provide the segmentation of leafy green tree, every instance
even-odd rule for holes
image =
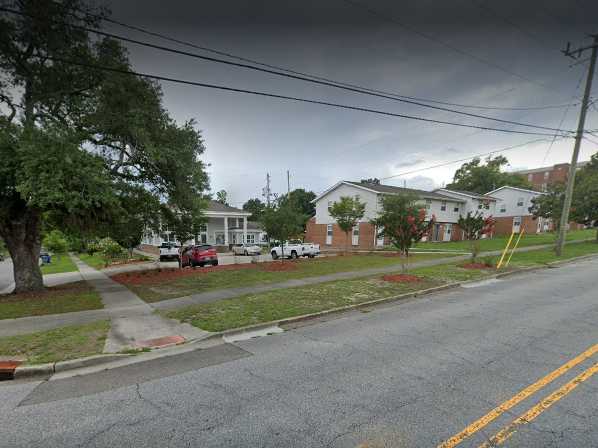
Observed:
[[[405,255],[402,266],[404,272],[408,263],[409,251],[412,245],[420,241],[424,236],[428,234],[435,221],[435,217],[433,215],[430,220],[426,220],[426,210],[420,203],[416,196],[408,194],[401,194],[397,195],[383,195],[380,202],[381,208],[379,216],[372,221],[378,230],[378,237],[381,238],[387,237],[391,243],[400,253]]]
[[[548,185],[545,194],[532,198],[531,205],[528,210],[536,218],[540,217],[551,220],[556,230],[559,228],[564,201],[565,185],[562,183],[554,183]]]
[[[364,216],[366,204],[361,202],[357,197],[342,196],[339,201],[333,203],[329,209],[329,213],[336,222],[340,229],[345,233],[346,239],[346,244],[345,248],[348,252],[349,242],[349,234],[352,230]]]
[[[67,240],[65,236],[61,231],[57,230],[51,230],[43,239],[43,246],[49,251],[56,254],[61,254],[65,253],[68,249],[68,244]]]
[[[290,206],[267,207],[262,215],[260,223],[270,239],[281,241],[282,256],[280,260],[284,260],[284,242],[293,237],[300,235],[303,231],[302,224],[305,218],[302,214],[298,212]]]
[[[243,204],[242,208],[243,210],[252,213],[248,220],[255,221],[260,221],[263,214],[266,209],[266,205],[260,199],[256,198],[252,198]]]
[[[591,157],[590,163],[586,164],[576,175],[576,180],[573,197],[573,201],[571,211],[572,218],[579,222],[589,225],[593,224],[597,228],[596,239],[598,242],[598,152]]]
[[[503,156],[498,156],[494,158],[487,158],[485,164],[481,164],[481,159],[475,158],[469,162],[465,163],[455,172],[452,183],[448,184],[445,188],[455,190],[462,190],[484,194],[506,185],[515,187],[531,189],[531,185],[523,176],[516,174],[501,171],[502,167],[508,164],[508,160]]]
[[[216,197],[215,201],[221,204],[225,205],[229,205],[228,202],[228,198],[227,200],[228,195],[226,191],[225,190],[221,190],[217,192],[216,193]]]
[[[293,208],[297,211],[305,216],[305,220],[302,227],[305,229],[308,219],[315,215],[315,205],[312,201],[316,198],[316,194],[314,192],[303,189],[295,189],[289,193],[281,196],[278,200],[278,203],[283,206],[287,205]]]
[[[129,201],[121,196],[124,191],[145,189],[158,205],[155,211],[167,225],[189,229],[194,223],[189,217],[200,217],[205,206],[202,195],[209,182],[200,158],[204,150],[203,141],[192,120],[180,125],[170,118],[162,103],[162,91],[158,84],[141,77],[99,70],[98,65],[128,70],[130,66],[125,48],[113,40],[91,38],[81,27],[100,27],[101,20],[85,13],[104,14],[90,8],[80,0],[49,1],[21,0],[13,4],[26,15],[5,15],[0,18],[0,181],[0,236],[4,239],[13,260],[16,292],[43,289],[42,275],[37,262],[40,250],[42,221],[49,228],[61,228],[67,233],[92,235],[102,233],[125,212]]]
[[[468,212],[466,216],[461,215],[458,220],[458,225],[464,233],[465,239],[471,241],[471,248],[472,260],[475,261],[480,251],[479,241],[483,235],[487,235],[491,234],[494,228],[495,222],[491,216],[484,218],[483,214],[479,212],[471,213],[473,212]]]

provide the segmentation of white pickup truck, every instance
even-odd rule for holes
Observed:
[[[173,260],[178,261],[180,257],[179,250],[179,246],[174,243],[170,242],[163,242],[159,249],[159,261],[164,261]]]
[[[271,248],[270,252],[273,259],[275,260],[283,256],[286,258],[290,258],[295,259],[299,257],[307,257],[312,258],[320,254],[320,248],[318,244],[308,243],[304,243],[299,240],[291,240]]]

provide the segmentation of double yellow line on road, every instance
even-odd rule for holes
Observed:
[[[555,370],[519,392],[514,396],[501,404],[454,436],[439,445],[438,448],[453,448],[478,431],[486,426],[507,411],[542,388],[561,376],[574,367],[583,362],[598,352],[598,344],[596,344]],[[560,388],[512,422],[500,431],[487,442],[481,445],[480,448],[486,448],[499,445],[509,438],[521,425],[528,423],[557,401],[564,397],[580,384],[598,372],[598,363],[597,363]]]

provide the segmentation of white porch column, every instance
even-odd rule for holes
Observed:
[[[224,242],[227,247],[228,247],[229,243],[228,226],[228,217],[225,216],[224,219]]]
[[[245,215],[243,218],[243,243],[246,243],[247,241],[247,218]]]

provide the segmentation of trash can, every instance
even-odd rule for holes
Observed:
[[[40,252],[40,259],[41,257],[42,264],[50,264],[51,262],[51,256],[50,254],[46,252],[42,252],[41,254]]]

